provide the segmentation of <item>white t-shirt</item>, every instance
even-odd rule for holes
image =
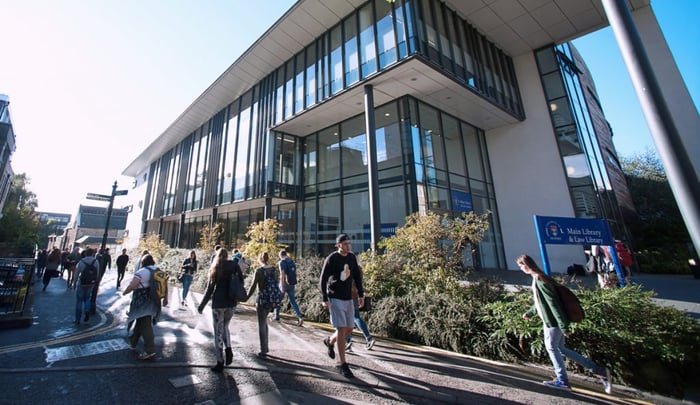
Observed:
[[[146,288],[150,286],[151,276],[151,271],[149,270],[150,266],[148,266],[140,269],[135,273],[134,277],[140,279],[140,283],[139,284],[140,288]]]

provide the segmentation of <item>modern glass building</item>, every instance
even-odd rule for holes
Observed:
[[[249,224],[272,216],[283,224],[283,241],[297,255],[330,253],[337,233],[344,232],[352,236],[355,250],[366,249],[382,235],[391,235],[410,213],[432,211],[456,216],[463,212],[492,213],[490,229],[471,265],[507,269],[517,253],[538,251],[532,215],[608,218],[617,236],[624,238],[625,222],[635,215],[612,142],[612,133],[603,116],[591,78],[576,51],[565,40],[607,24],[599,1],[583,1],[583,8],[558,0],[505,9],[479,1],[399,0],[348,0],[331,4],[318,0],[300,0],[290,9],[230,67],[200,97],[124,171],[144,193],[137,206],[142,213],[141,228],[132,234],[158,233],[169,245],[189,248],[197,244],[203,224],[222,223],[225,246],[239,247]],[[581,247],[561,247],[549,255],[555,267],[583,259]],[[649,11],[648,2],[640,1],[633,8]]]

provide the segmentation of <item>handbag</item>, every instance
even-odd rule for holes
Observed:
[[[240,280],[238,276],[237,272],[233,272],[229,281],[229,286],[228,295],[229,299],[237,303],[240,302],[245,302],[247,299],[247,293],[242,282]]]
[[[372,308],[372,297],[368,296],[365,296],[364,299],[364,304],[362,307],[358,307],[358,310],[364,312],[370,311]]]
[[[578,299],[574,293],[568,288],[564,286],[557,283],[556,286],[556,290],[557,292],[566,315],[570,322],[581,322],[585,317],[585,313]]]

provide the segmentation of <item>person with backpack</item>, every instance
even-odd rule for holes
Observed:
[[[112,260],[109,248],[99,249],[97,257],[99,265],[99,272],[97,281],[92,291],[91,297],[90,314],[93,315],[96,313],[96,304],[97,296],[99,292],[99,288],[103,277],[108,267],[111,271]]]
[[[228,259],[228,251],[224,248],[220,248],[209,270],[207,289],[198,308],[198,313],[202,313],[207,303],[212,299],[212,311],[214,338],[214,347],[217,364],[210,369],[215,372],[223,372],[224,364],[228,366],[232,363],[233,355],[231,345],[229,326],[237,303],[234,296],[230,290],[232,277],[236,277],[241,284],[245,281],[239,265]]]
[[[84,250],[84,257],[78,261],[72,282],[72,286],[76,291],[75,324],[79,325],[84,312],[84,322],[88,322],[90,315],[90,300],[93,289],[97,282],[99,273],[99,261],[94,257],[95,252],[91,247]]]
[[[527,320],[537,314],[543,322],[545,346],[553,365],[556,378],[551,381],[543,381],[544,386],[567,390],[571,389],[563,357],[567,357],[598,376],[607,394],[612,393],[611,374],[609,368],[598,365],[592,360],[570,349],[565,346],[565,338],[570,336],[569,321],[558,294],[555,281],[541,270],[529,255],[521,255],[515,260],[521,270],[532,277],[532,288],[534,304],[522,317]]]
[[[278,264],[280,272],[280,289],[282,292],[287,294],[290,304],[297,317],[297,326],[303,326],[303,317],[295,298],[295,287],[297,283],[297,276],[295,263],[287,254],[286,250],[281,250],[279,253],[280,260]],[[280,306],[276,307],[272,316],[274,320],[279,321]]]
[[[124,296],[134,291],[130,305],[127,320],[128,330],[133,324],[133,332],[128,338],[128,342],[131,348],[135,349],[140,338],[143,337],[144,345],[144,352],[139,355],[139,360],[147,360],[155,357],[155,348],[153,326],[157,321],[161,310],[161,299],[163,307],[168,305],[168,295],[167,282],[161,283],[156,280],[155,272],[162,272],[155,264],[155,260],[150,254],[146,254],[140,260],[142,267],[137,271],[129,284],[123,292]],[[162,288],[162,293],[156,292]]]
[[[336,239],[336,251],[327,256],[322,267],[319,283],[323,303],[330,313],[330,319],[335,331],[331,337],[327,337],[322,341],[328,351],[328,355],[331,359],[335,358],[334,346],[337,342],[339,360],[336,364],[336,370],[346,378],[354,378],[353,374],[345,360],[345,354],[346,336],[351,333],[354,326],[354,315],[355,305],[352,298],[352,286],[354,281],[358,292],[358,307],[364,307],[364,291],[362,283],[362,278],[356,257],[351,250],[351,242],[348,234],[339,234]]]
[[[66,268],[67,272],[67,288],[69,289],[73,288],[74,282],[74,275],[76,268],[77,263],[83,258],[80,251],[79,247],[74,247],[71,253],[67,257],[67,263],[68,267]]]
[[[256,300],[256,309],[258,321],[260,345],[260,352],[257,354],[259,358],[265,359],[269,351],[267,318],[268,314],[281,304],[282,296],[278,286],[279,280],[279,275],[276,267],[269,264],[269,255],[266,251],[259,255],[258,262],[260,266],[255,271],[254,280],[247,293],[247,301],[257,289],[258,293]]]

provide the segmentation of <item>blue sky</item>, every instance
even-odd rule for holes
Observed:
[[[293,0],[246,1],[240,0],[60,0],[0,0],[0,13],[3,23],[3,51],[0,63],[0,93],[9,94],[17,147],[11,164],[16,173],[27,173],[31,179],[30,189],[37,194],[41,211],[75,213],[79,204],[101,204],[83,200],[87,192],[109,194],[113,181],[118,180],[120,188],[129,188],[132,180],[119,176],[129,163],[162,132],[229,66],[293,4]],[[653,145],[629,78],[610,29],[606,28],[576,41],[593,75],[605,113],[615,132],[615,144],[623,157],[642,152]],[[652,0],[652,6],[697,106],[700,99],[700,26],[696,21],[700,15],[700,0]]]

